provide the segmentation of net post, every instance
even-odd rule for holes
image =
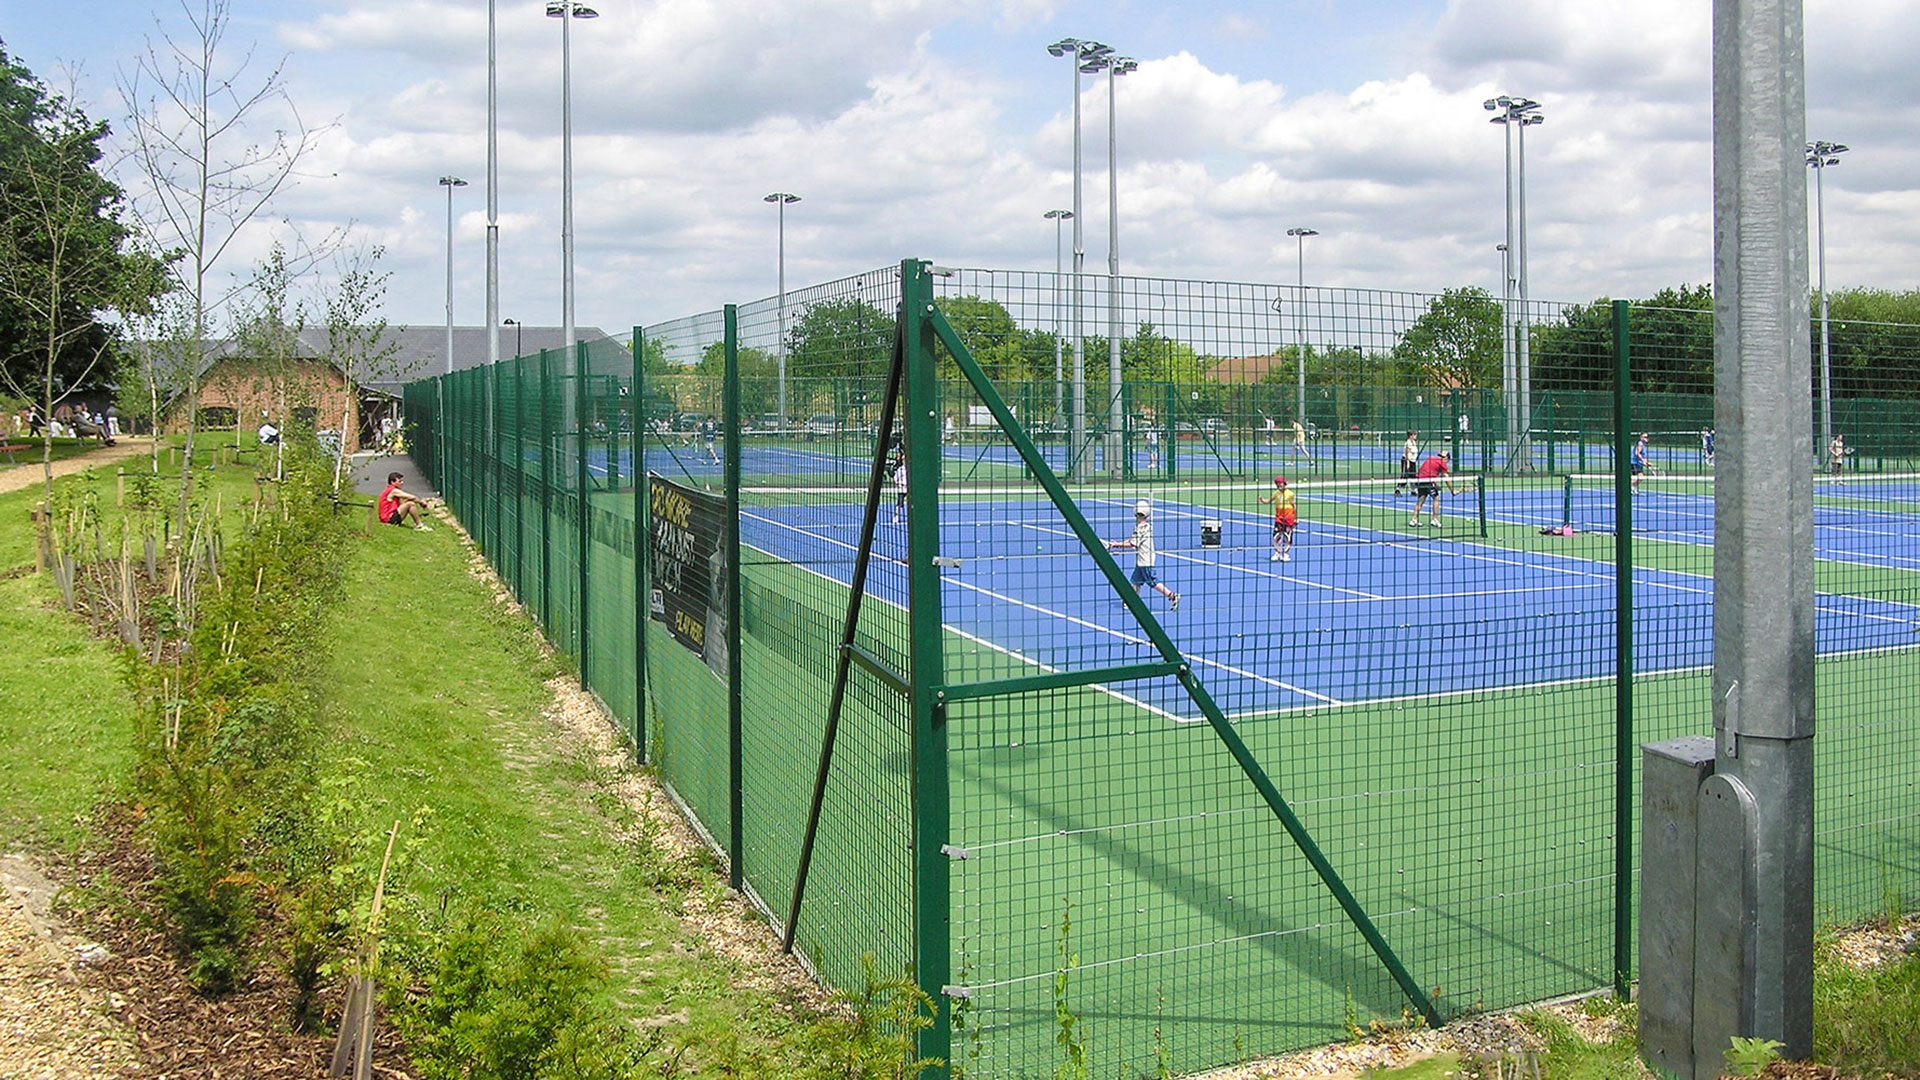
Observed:
[[[643,327],[632,327],[630,342],[634,402],[631,411],[629,440],[633,456],[630,472],[634,484],[633,515],[634,641],[634,712],[632,726],[635,760],[640,765],[647,765],[646,718],[646,652],[649,597],[646,568],[650,532],[647,528],[647,486],[640,482],[645,475],[644,462],[646,422],[645,341]]]
[[[1614,991],[1619,1000],[1628,1000],[1631,992],[1633,813],[1633,769],[1636,762],[1633,716],[1633,578],[1631,477],[1626,454],[1631,414],[1630,356],[1630,302],[1616,299],[1612,305],[1614,380],[1613,407],[1617,432],[1614,482],[1616,603],[1614,862]]]
[[[587,462],[588,448],[589,410],[587,342],[575,342],[572,369],[574,375],[575,459],[576,565],[576,593],[577,645],[579,661],[579,680],[583,691],[589,688],[589,623],[588,606],[590,523],[588,488],[590,478]]]
[[[744,885],[744,857],[743,690],[740,657],[740,518],[739,359],[738,309],[734,304],[724,305],[724,377],[722,393],[722,424],[725,443],[723,482],[727,510],[724,541],[726,552],[726,646],[727,650],[729,789],[729,886],[739,892]]]
[[[901,262],[901,327],[906,399],[905,452],[908,465],[908,590],[910,601],[910,680],[913,825],[913,977],[931,1003],[933,1023],[917,1033],[918,1057],[950,1059],[952,1006],[946,995],[951,966],[950,870],[946,851],[950,830],[946,719],[943,624],[939,571],[933,560],[939,553],[939,481],[941,456],[936,371],[933,290],[927,262],[910,258]],[[944,1064],[933,1075],[947,1075]]]
[[[1474,482],[1476,493],[1479,538],[1485,539],[1489,537],[1487,506],[1486,481],[1485,473],[1475,475]]]
[[[1570,529],[1573,524],[1573,505],[1574,477],[1571,473],[1561,477],[1562,491],[1562,529]]]

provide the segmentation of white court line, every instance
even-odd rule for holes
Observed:
[[[1033,658],[948,624],[943,624],[943,629],[1050,674],[1057,673],[1058,670]],[[1184,718],[1104,684],[1087,684],[1120,701],[1177,723],[1191,723],[1200,721]],[[850,588],[850,584],[807,566],[784,559],[776,553],[751,545],[746,545],[783,564],[793,566],[845,588]],[[816,534],[804,529],[755,514],[745,515],[813,538],[857,550],[857,546]],[[875,595],[873,599],[903,612],[908,610],[905,606]]]

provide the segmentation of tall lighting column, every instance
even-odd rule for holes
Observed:
[[[783,192],[777,192],[765,195],[763,201],[775,204],[777,209],[778,287],[778,330],[779,338],[777,350],[779,426],[783,429],[787,427],[788,396],[786,353],[786,293],[784,281],[784,209],[786,205],[801,201],[799,195]]]
[[[563,177],[562,233],[563,279],[563,340],[566,353],[562,368],[563,373],[571,373],[575,350],[573,225],[572,195],[571,110],[570,75],[570,28],[572,21],[597,18],[598,12],[577,0],[549,0],[545,9],[547,17],[561,19],[563,51],[563,114],[562,121]]]
[[[1298,297],[1296,327],[1297,391],[1296,419],[1304,427],[1306,423],[1306,394],[1304,328],[1306,313],[1304,285],[1304,241],[1306,237],[1319,235],[1317,230],[1304,227],[1292,227],[1287,230],[1287,235],[1296,238],[1297,254],[1297,293]]]
[[[1815,170],[1817,258],[1821,337],[1821,441],[1815,453],[1823,453],[1833,438],[1829,316],[1825,269],[1823,177],[1825,168],[1839,164],[1839,156],[1850,149],[1844,144],[1817,141],[1806,144],[1806,164]]]
[[[1073,405],[1070,426],[1069,476],[1077,476],[1081,474],[1080,457],[1086,446],[1086,427],[1084,354],[1081,345],[1081,276],[1084,265],[1084,246],[1082,232],[1080,78],[1086,63],[1112,53],[1111,47],[1097,42],[1064,38],[1048,47],[1048,52],[1055,57],[1070,56],[1073,62],[1073,252],[1070,327],[1071,346],[1073,355]]]
[[[1108,122],[1109,230],[1107,312],[1108,318],[1109,399],[1107,413],[1107,464],[1111,475],[1117,479],[1125,475],[1122,461],[1126,418],[1122,414],[1122,376],[1118,284],[1119,266],[1117,248],[1117,135],[1115,82],[1118,76],[1137,70],[1138,64],[1133,58],[1105,54],[1094,57],[1081,66],[1086,73],[1107,72]]]
[[[446,358],[446,373],[450,375],[454,370],[454,337],[453,333],[454,299],[453,214],[453,193],[455,188],[468,186],[468,181],[449,175],[443,175],[437,182],[446,189],[447,196],[446,263],[446,327],[445,336]]]
[[[1503,341],[1507,343],[1503,367],[1503,401],[1506,406],[1509,444],[1508,471],[1530,470],[1530,431],[1531,417],[1529,315],[1527,308],[1528,293],[1528,252],[1526,238],[1524,128],[1545,122],[1538,102],[1523,97],[1504,95],[1483,102],[1484,109],[1497,113],[1489,121],[1503,126],[1507,149],[1506,179],[1507,189],[1507,244],[1510,267],[1503,305]],[[1514,133],[1518,128],[1518,228],[1515,219]],[[1514,311],[1516,287],[1518,312]]]
[[[497,38],[496,0],[488,0],[488,74],[486,251],[485,316],[487,327],[487,359],[490,367],[500,361],[500,340],[498,302],[499,239],[498,220],[498,147],[496,50]],[[490,394],[492,383],[490,379],[486,384]],[[490,429],[488,433],[490,447],[493,434]],[[492,418],[492,410],[489,406],[488,416]]]
[[[1055,410],[1054,417],[1056,424],[1064,415],[1064,374],[1063,370],[1060,307],[1060,286],[1063,273],[1062,256],[1062,225],[1064,220],[1075,216],[1072,210],[1054,209],[1046,212],[1043,217],[1054,221],[1056,225],[1056,270],[1053,280],[1055,388]]]

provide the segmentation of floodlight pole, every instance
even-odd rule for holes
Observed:
[[[1081,276],[1084,265],[1080,97],[1080,77],[1085,63],[1111,53],[1111,48],[1100,43],[1070,38],[1064,38],[1048,47],[1049,54],[1056,57],[1071,56],[1073,71],[1073,203],[1071,214],[1073,222],[1073,252],[1070,318],[1070,334],[1073,359],[1073,402],[1070,426],[1070,448],[1067,464],[1069,477],[1081,476],[1080,456],[1086,444],[1086,415],[1084,353],[1081,341]]]
[[[563,377],[573,370],[576,335],[574,313],[574,255],[570,67],[570,27],[573,20],[597,18],[598,12],[577,0],[549,0],[545,10],[546,16],[561,19],[563,54],[563,97],[562,136],[563,166],[562,242],[563,270]]]
[[[1064,416],[1064,381],[1060,310],[1060,286],[1063,273],[1062,248],[1062,225],[1064,220],[1075,216],[1072,210],[1054,209],[1046,212],[1043,216],[1054,221],[1056,225],[1056,268],[1053,281],[1054,333],[1054,357],[1055,423]]]
[[[1297,254],[1297,283],[1296,346],[1297,392],[1296,418],[1303,428],[1306,424],[1306,393],[1304,327],[1305,320],[1304,263],[1304,241],[1306,237],[1319,235],[1317,230],[1304,227],[1294,227],[1287,230],[1287,235],[1296,238]]]
[[[784,275],[784,209],[786,205],[800,201],[799,195],[783,192],[774,192],[763,197],[763,201],[775,204],[777,209],[778,287],[778,330],[779,338],[777,348],[779,427],[784,430],[787,426],[788,398],[786,343],[786,293]]]
[[[1118,480],[1126,474],[1123,464],[1125,417],[1121,416],[1123,389],[1119,318],[1117,194],[1117,127],[1115,107],[1115,86],[1117,77],[1135,71],[1139,65],[1131,57],[1099,56],[1091,63],[1107,72],[1109,136],[1108,145],[1109,202],[1108,313],[1109,404],[1108,409],[1107,464],[1111,475]]]
[[[488,76],[486,253],[486,280],[485,317],[487,325],[487,361],[490,367],[500,362],[499,282],[497,59],[497,0],[488,0]]]
[[[445,333],[446,373],[450,375],[454,372],[454,336],[453,332],[454,302],[453,212],[452,207],[454,188],[468,186],[468,181],[449,175],[443,175],[437,182],[446,189],[446,302],[445,306],[446,326]]]
[[[1489,121],[1502,126],[1506,157],[1504,176],[1506,187],[1506,256],[1502,295],[1502,362],[1503,405],[1507,420],[1509,472],[1530,469],[1530,350],[1527,309],[1528,287],[1526,251],[1524,139],[1525,127],[1545,121],[1538,102],[1523,97],[1503,95],[1484,101],[1483,108],[1496,113]],[[1519,127],[1519,179],[1518,224],[1516,229],[1514,129]]]
[[[1519,246],[1517,265],[1519,316],[1515,339],[1515,364],[1517,403],[1520,426],[1519,441],[1513,452],[1520,470],[1531,471],[1531,396],[1529,255],[1526,206],[1525,133],[1528,127],[1544,122],[1545,117],[1537,111],[1538,104],[1529,101],[1524,104],[1517,137],[1518,240]]]
[[[1701,787],[1695,1009],[1696,1066],[1713,1066],[1733,1035],[1780,1040],[1786,1060],[1806,1059],[1813,1051],[1813,739],[1815,732],[1815,619],[1808,324],[1803,13],[1801,0],[1714,0],[1715,380],[1716,426],[1723,439],[1715,501],[1713,721],[1716,771]]]
[[[1838,155],[1850,149],[1846,145],[1821,141],[1806,144],[1806,164],[1814,170],[1816,199],[1818,287],[1820,307],[1821,346],[1820,396],[1821,400],[1821,442],[1814,452],[1819,453],[1830,444],[1833,436],[1829,313],[1825,258],[1823,176],[1825,168],[1839,163]]]

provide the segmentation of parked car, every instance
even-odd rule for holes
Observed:
[[[776,413],[763,413],[757,415],[752,422],[752,429],[765,432],[775,432],[780,431],[782,427],[780,415]]]
[[[1231,428],[1225,420],[1217,417],[1201,419],[1199,427],[1201,431],[1210,438],[1215,440],[1227,438]]]
[[[839,433],[841,426],[840,418],[833,414],[822,413],[811,416],[806,423],[807,434],[812,437],[831,436]]]

